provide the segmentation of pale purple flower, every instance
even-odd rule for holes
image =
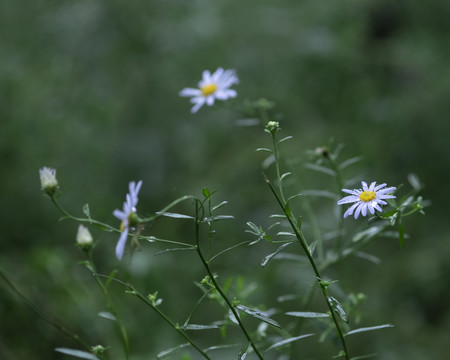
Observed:
[[[123,210],[116,209],[113,213],[115,217],[121,220],[120,231],[121,229],[121,234],[115,250],[117,257],[120,261],[123,255],[128,235],[130,228],[130,216],[136,212],[136,206],[138,202],[138,194],[142,185],[142,181],[139,181],[137,184],[133,181],[129,183],[129,192],[126,196],[126,200],[123,205]]]
[[[353,203],[346,211],[344,214],[344,218],[354,213],[354,218],[357,219],[359,215],[366,216],[368,209],[370,214],[374,214],[375,210],[382,211],[381,205],[385,205],[388,203],[384,199],[391,199],[397,197],[389,194],[397,189],[394,187],[385,188],[386,184],[376,185],[376,182],[372,182],[369,187],[366,182],[362,181],[362,189],[356,189],[352,190],[346,189],[342,189],[343,192],[350,194],[337,202],[338,205]]]
[[[239,80],[234,69],[224,70],[223,68],[219,68],[212,74],[207,70],[203,71],[202,79],[198,84],[198,88],[184,88],[179,94],[180,96],[191,97],[191,101],[194,105],[191,110],[191,114],[197,112],[205,103],[209,106],[212,106],[216,100],[226,100],[237,96],[237,92],[229,88],[234,84],[238,84]]]

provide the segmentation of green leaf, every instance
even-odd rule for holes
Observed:
[[[384,226],[372,226],[374,227],[370,227],[370,228],[360,232],[355,235],[354,236],[352,240],[354,242],[358,242],[364,239],[365,240],[369,239],[379,234],[384,230]]]
[[[190,344],[189,343],[185,343],[175,347],[165,350],[162,351],[157,354],[157,358],[163,358],[173,354],[177,352],[186,347],[190,346]]]
[[[230,215],[216,215],[218,216],[206,217],[203,220],[203,222],[211,222],[221,220],[225,220],[234,219],[234,216]]]
[[[287,140],[289,140],[293,138],[293,136],[288,136],[282,139],[277,142],[279,144]]]
[[[193,217],[188,215],[176,213],[166,212],[158,212],[155,214],[162,216],[174,218],[187,219],[196,219]]]
[[[218,345],[209,347],[204,350],[206,352],[208,352],[214,350],[218,350],[225,349],[238,346],[241,344],[227,344],[225,345]]]
[[[373,331],[386,328],[391,328],[395,327],[394,325],[390,324],[384,324],[382,325],[370,327],[366,327],[360,328],[347,332],[344,336],[346,336],[358,333]]]
[[[306,168],[319,172],[335,177],[336,175],[335,171],[332,170],[326,167],[320,165],[309,163],[307,163],[303,166]]]
[[[287,312],[284,314],[291,316],[299,317],[304,318],[322,318],[329,317],[330,315],[326,313],[307,312]]]
[[[97,314],[98,316],[109,320],[116,321],[116,317],[111,313],[109,312],[101,312]]]
[[[190,324],[182,328],[185,330],[203,330],[216,329],[220,328],[219,326],[215,325],[204,325],[194,324]]]
[[[209,198],[211,194],[210,193],[209,189],[205,187],[205,188],[202,189],[202,192],[205,197],[205,198]]]
[[[263,170],[264,169],[266,169],[276,161],[275,156],[273,155],[268,156],[263,162],[262,165]]]
[[[349,166],[362,160],[362,157],[360,156],[355,156],[357,157],[350,158],[342,162],[339,166],[339,170],[342,170]]]
[[[87,216],[88,219],[91,220],[90,211],[89,204],[85,204],[82,208],[83,213]]]
[[[282,346],[299,340],[305,338],[315,335],[311,333],[312,334],[307,334],[299,336],[286,339],[278,342],[272,345],[264,351],[267,352],[272,349],[277,348]]]
[[[55,351],[79,358],[83,359],[94,360],[99,360],[99,358],[91,353],[83,351],[66,348],[55,348]]]
[[[213,207],[212,208],[211,210],[212,212],[220,208],[228,203],[227,201],[222,201],[221,203]]]
[[[287,242],[289,243],[285,243],[279,247],[276,251],[267,256],[262,260],[261,265],[263,267],[276,255],[282,251],[287,247],[292,244],[294,243],[292,242]]]
[[[280,182],[281,182],[287,177],[291,175],[291,172],[287,172],[283,174],[280,178]]]
[[[246,357],[251,348],[251,343],[249,343],[247,347],[243,348],[238,355],[238,360],[245,360]]]
[[[273,153],[273,151],[267,148],[257,148],[256,151],[267,151],[265,152]]]
[[[346,314],[343,308],[339,302],[339,301],[334,298],[335,297],[330,296],[328,299],[330,302],[334,311],[339,315],[344,322],[348,323],[348,319]]]
[[[267,323],[271,325],[280,328],[282,327],[274,320],[266,316],[263,312],[258,309],[254,308],[253,309],[243,305],[237,305],[236,308],[246,313],[251,316]]]
[[[172,248],[159,251],[154,253],[154,256],[160,255],[168,252],[183,251],[196,250],[196,247],[194,246],[190,247],[176,248]]]

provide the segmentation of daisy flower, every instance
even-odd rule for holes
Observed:
[[[213,105],[215,100],[226,100],[237,96],[237,92],[229,88],[234,84],[238,84],[239,80],[234,69],[224,70],[223,68],[219,68],[212,74],[207,70],[203,71],[202,79],[198,84],[198,88],[184,88],[179,94],[180,96],[191,97],[191,101],[194,105],[191,110],[191,113],[196,113],[205,103],[209,106]]]
[[[137,184],[133,181],[129,183],[129,192],[126,196],[126,200],[123,205],[123,210],[116,209],[113,213],[115,217],[121,220],[120,231],[121,229],[121,234],[115,250],[117,258],[121,261],[123,254],[129,231],[131,227],[131,218],[136,212],[136,206],[138,202],[138,194],[142,185],[142,181],[139,181]]]
[[[381,205],[385,205],[388,203],[383,200],[397,197],[395,195],[388,195],[397,189],[394,187],[385,188],[386,184],[376,185],[376,182],[372,182],[369,187],[366,182],[362,181],[362,189],[356,189],[352,190],[346,189],[342,189],[343,192],[350,194],[350,195],[343,198],[336,203],[339,205],[353,203],[346,211],[344,214],[344,218],[354,213],[355,220],[360,216],[358,215],[367,216],[367,210],[369,210],[370,214],[374,214],[375,210],[382,211]]]

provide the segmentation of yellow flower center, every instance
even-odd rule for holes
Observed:
[[[359,195],[360,200],[365,201],[363,202],[368,202],[374,200],[376,197],[376,193],[372,191],[365,191]]]
[[[120,225],[120,230],[122,233],[125,229],[125,225],[123,220]]]
[[[217,88],[217,85],[213,83],[211,84],[206,85],[201,88],[202,96],[206,96],[204,97],[211,95],[216,92]]]

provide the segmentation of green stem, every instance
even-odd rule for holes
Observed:
[[[270,182],[266,177],[266,181],[280,206],[282,209],[290,225],[294,232],[296,237],[308,259],[313,270],[326,302],[333,320],[334,324],[342,345],[346,360],[350,360],[349,359],[347,348],[343,333],[338,322],[335,312],[327,294],[327,289],[322,283],[321,275],[310,252],[309,247],[305,238],[302,232],[298,227],[294,217],[290,211],[286,206],[286,202],[281,199]]]
[[[148,305],[165,321],[173,328],[193,347],[206,359],[211,360],[208,354],[199,347],[178,325],[174,323],[156,306],[146,297],[136,290],[133,286],[129,284],[125,284],[129,289],[128,293],[132,294]]]
[[[271,133],[272,137],[273,147],[273,152],[275,159],[275,163],[277,179],[278,186],[281,198],[284,203],[286,203],[286,201],[284,195],[282,184],[281,174],[279,164],[279,160],[278,147],[277,145],[275,133]]]
[[[116,323],[120,332],[124,348],[125,354],[125,358],[129,360],[129,341],[125,326],[124,326],[122,321],[118,313],[115,309],[113,302],[107,288],[103,282],[98,277],[92,257],[92,254],[90,250],[86,251],[89,261],[89,266],[86,267],[90,270],[102,292],[107,302],[107,306],[110,312],[114,315],[116,319]]]
[[[4,273],[0,267],[0,276],[6,283],[10,288],[30,309],[45,321],[51,325],[63,334],[69,338],[77,342],[83,347],[90,352],[92,352],[92,347],[86,342],[80,338],[78,334],[76,334],[68,329],[63,325],[51,319],[46,315],[31,302],[26,296],[22,294],[8,277]]]
[[[215,288],[224,300],[230,310],[233,314],[240,327],[246,338],[250,344],[258,358],[262,360],[264,359],[262,355],[254,343],[244,325],[236,309],[223,291],[219,284],[217,282],[214,275],[211,270],[209,263],[204,257],[200,247],[200,234],[199,230],[200,227],[201,217],[199,217],[199,206],[202,206],[201,202],[197,199],[196,206],[196,249],[202,263],[206,270],[209,277]]]

